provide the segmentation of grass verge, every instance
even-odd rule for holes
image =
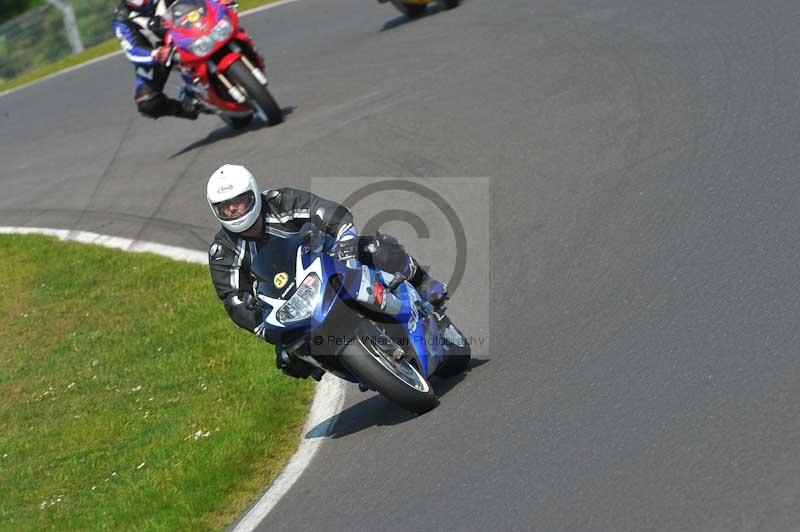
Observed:
[[[279,472],[294,450],[313,391],[311,384],[286,378],[274,368],[274,354],[262,341],[243,331],[233,329],[211,287],[207,269],[151,255],[135,254],[37,236],[0,235],[0,294],[0,461],[0,527],[15,530],[69,529],[74,530],[203,530],[223,528]]]
[[[86,49],[82,53],[68,56],[60,60],[39,67],[22,74],[16,78],[0,83],[0,93],[32,82],[60,71],[118,51],[120,50],[119,40],[113,38]],[[277,1],[278,0],[240,0],[239,5],[240,12]],[[109,27],[112,19],[109,15]]]

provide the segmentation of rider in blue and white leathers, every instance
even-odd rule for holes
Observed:
[[[170,0],[122,0],[114,13],[113,29],[127,58],[135,66],[135,99],[138,110],[143,115],[154,119],[164,116],[174,116],[193,120],[197,118],[198,112],[191,96],[179,101],[166,96],[163,92],[171,67],[166,65],[170,52],[169,48],[163,45],[163,37],[151,23],[156,15],[161,15]],[[184,79],[184,83],[190,84],[191,80]]]
[[[346,207],[303,190],[283,188],[260,192],[254,176],[243,166],[226,164],[213,173],[207,185],[207,198],[213,213],[222,225],[209,249],[209,264],[212,281],[217,293],[230,317],[237,325],[270,341],[262,327],[263,309],[252,291],[253,281],[250,268],[252,259],[265,242],[272,238],[285,238],[288,233],[295,233],[308,221],[335,238],[337,259],[346,260],[356,257],[362,263],[389,273],[400,273],[435,307],[441,306],[447,298],[447,286],[432,278],[403,247],[396,239],[388,235],[358,236],[350,210]],[[286,361],[278,357],[278,366],[288,374],[297,377],[307,377],[311,367],[301,360]]]

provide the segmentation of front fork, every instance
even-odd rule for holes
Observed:
[[[268,85],[268,81],[264,72],[250,61],[242,52],[241,59],[245,65],[251,72],[258,82],[266,87]]]
[[[209,74],[215,76],[225,88],[233,100],[240,104],[247,104],[247,99],[243,91],[229,79],[224,73],[219,71],[216,64],[212,61],[208,61],[208,66]],[[229,44],[231,51],[238,55],[237,60],[240,59],[259,83],[266,87],[268,84],[268,80],[262,69],[248,58],[243,49],[236,42],[232,41]],[[185,88],[192,93],[197,93],[196,87],[200,80],[199,78],[190,79],[192,77],[181,74]]]
[[[238,87],[233,84],[223,73],[216,71],[216,67],[214,75],[215,75],[225,87],[228,93],[237,103],[242,104],[246,103],[246,98],[242,90]]]
[[[266,87],[268,84],[268,80],[264,72],[248,58],[245,52],[235,41],[231,41],[229,47],[233,53],[237,54],[237,60],[241,60],[258,82]],[[213,71],[223,85],[224,85],[231,96],[237,103],[244,104],[246,101],[246,97],[243,91],[231,82],[224,73],[218,71],[213,63],[209,63],[209,66],[213,67]]]

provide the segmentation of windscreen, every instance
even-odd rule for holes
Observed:
[[[309,242],[316,244],[323,235],[315,229],[313,223],[306,222],[298,233],[291,234],[286,238],[272,236],[265,244],[261,246],[252,263],[251,270],[257,281],[257,288],[258,292],[269,297],[280,298],[295,281],[297,255],[299,247],[312,252],[321,251],[321,247],[313,246],[309,249]],[[309,235],[314,237],[309,240]]]
[[[294,235],[289,238],[272,237],[260,248],[253,261],[251,270],[257,281],[256,289],[258,293],[273,298],[279,298],[295,281],[297,249],[302,245],[302,238],[298,235]]]
[[[205,0],[178,0],[167,11],[166,17],[172,25],[182,29],[186,29],[190,28],[195,24],[202,20],[207,11]]]

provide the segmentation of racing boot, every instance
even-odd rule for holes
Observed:
[[[447,285],[433,278],[412,256],[407,254],[406,266],[398,273],[407,279],[410,284],[415,288],[422,298],[429,302],[434,308],[438,310],[442,308],[448,296],[448,292]]]
[[[417,266],[416,274],[408,281],[415,287],[419,294],[433,306],[437,310],[442,308],[448,297],[448,290],[447,285],[433,278],[421,267]],[[412,262],[415,259],[411,258]]]
[[[193,104],[172,99],[167,97],[162,93],[146,93],[136,97],[137,108],[142,115],[155,119],[166,116],[172,116],[194,120],[198,117],[198,112]]]
[[[197,120],[199,113],[199,111],[194,101],[181,101],[179,105],[175,107],[175,116],[181,118],[185,118],[191,120]]]
[[[395,278],[389,285],[391,291],[407,279],[417,290],[421,296],[437,309],[441,308],[447,298],[447,286],[431,277],[413,257],[405,251],[404,246],[394,237],[376,232],[375,237],[360,237],[359,242],[359,261],[387,272],[395,272]]]
[[[183,80],[179,92],[178,98],[184,108],[188,112],[194,112],[202,114],[217,114],[217,112],[202,101],[197,98],[191,84],[184,79]]]
[[[201,110],[202,110],[198,104],[198,102],[189,88],[184,84],[180,89],[178,97],[178,101],[180,102],[180,109],[176,108],[176,116],[193,120],[197,118]]]

